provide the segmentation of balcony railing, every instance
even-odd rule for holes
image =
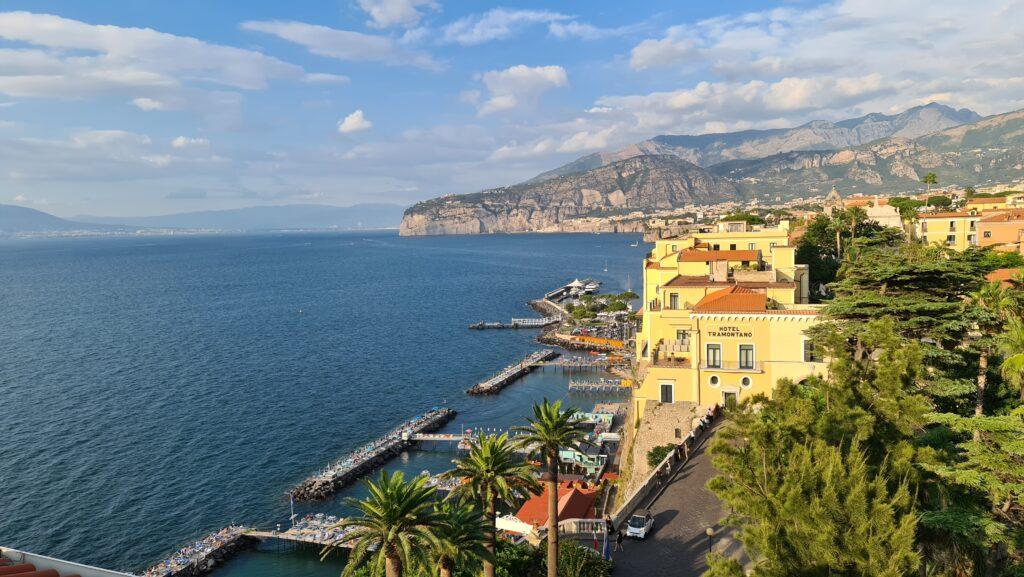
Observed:
[[[716,364],[708,364],[706,361],[701,363],[701,369],[713,370],[734,371],[762,372],[762,363],[758,361],[752,362],[742,363],[735,361],[721,361]]]
[[[671,340],[664,343],[664,351],[668,353],[688,353],[690,349],[689,341],[679,340]]]

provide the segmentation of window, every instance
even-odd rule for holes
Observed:
[[[677,245],[671,245],[671,252],[676,252],[677,250]]]
[[[722,359],[721,354],[721,344],[707,344],[706,349],[706,365],[710,368],[721,368],[721,363]]]
[[[660,399],[662,403],[673,403],[673,385],[670,383],[662,383],[660,387],[661,389],[661,399]]]
[[[949,226],[949,231],[954,232],[956,231],[956,222],[954,221],[950,221]]]
[[[685,330],[676,330],[676,340],[684,344],[688,344],[689,340],[689,332]]]
[[[750,377],[743,377],[741,380],[741,386],[746,387],[750,387],[752,382],[751,381]]]
[[[928,238],[927,235],[922,235],[921,240],[922,238],[922,242],[926,243],[928,242]]]
[[[956,236],[954,235],[947,235],[946,239],[946,243],[949,245],[955,245],[956,241]]]
[[[921,221],[921,231],[923,232],[927,232],[928,229],[927,224],[928,224],[927,221]]]
[[[680,428],[675,428],[674,431],[674,435],[676,439],[681,439],[682,437],[682,433]]]
[[[748,250],[756,250],[756,243],[748,243]]]
[[[712,250],[716,250],[714,251],[720,250],[720,246],[719,244],[716,244],[712,245]]]
[[[972,231],[976,230],[976,221],[970,221],[969,226],[970,224],[969,229]]]
[[[969,244],[973,246],[975,246],[978,244],[977,240],[977,236],[974,234],[970,234],[967,238]]]
[[[777,246],[777,243],[775,242],[770,242],[770,248],[773,248]]]
[[[804,362],[818,362],[818,357],[816,356],[814,346],[812,341],[805,339],[803,342],[803,358]]]
[[[730,244],[729,246],[729,250],[735,250],[737,249],[737,245],[735,244]]]
[[[718,376],[714,375],[710,377],[709,382],[710,385],[716,387],[719,385],[720,380]]]
[[[728,409],[734,409],[738,403],[738,393],[734,391],[723,391],[723,405]]]
[[[983,237],[986,238],[991,238],[992,234],[992,231],[984,231],[983,233]]]
[[[669,309],[673,310],[677,310],[679,307],[679,297],[678,293],[671,293],[669,296]]]
[[[749,344],[741,344],[739,347],[739,368],[751,370],[754,368],[754,346]]]

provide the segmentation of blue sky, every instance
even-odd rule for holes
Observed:
[[[790,126],[814,119],[839,119],[870,112],[894,112],[933,100],[990,114],[1020,108],[1024,90],[1020,1],[991,1],[982,10],[965,2],[856,0],[833,2],[455,2],[443,0],[199,1],[6,1],[0,11],[0,203],[22,204],[62,215],[136,215],[300,202],[346,205],[362,202],[411,203],[421,199],[515,183],[585,154],[621,147],[655,135]]]

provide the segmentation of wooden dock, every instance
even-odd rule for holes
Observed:
[[[359,448],[348,456],[326,467],[301,483],[290,492],[296,500],[305,501],[325,499],[339,489],[352,482],[364,474],[374,469],[398,454],[412,443],[411,434],[435,431],[455,417],[455,411],[447,408],[436,408],[431,411],[403,423],[380,438]]]
[[[553,349],[545,349],[530,354],[520,362],[507,367],[497,374],[469,389],[467,393],[473,395],[496,394],[516,380],[534,370],[541,363],[557,357],[561,354]]]

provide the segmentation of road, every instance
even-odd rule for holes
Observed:
[[[719,533],[718,521],[724,516],[720,502],[706,487],[706,482],[716,474],[706,450],[712,435],[708,434],[702,438],[691,459],[677,470],[663,490],[652,495],[652,501],[647,507],[655,517],[654,532],[644,540],[624,539],[623,551],[613,552],[615,577],[685,577],[701,575],[705,569],[705,556],[708,551],[707,527],[712,527]]]

